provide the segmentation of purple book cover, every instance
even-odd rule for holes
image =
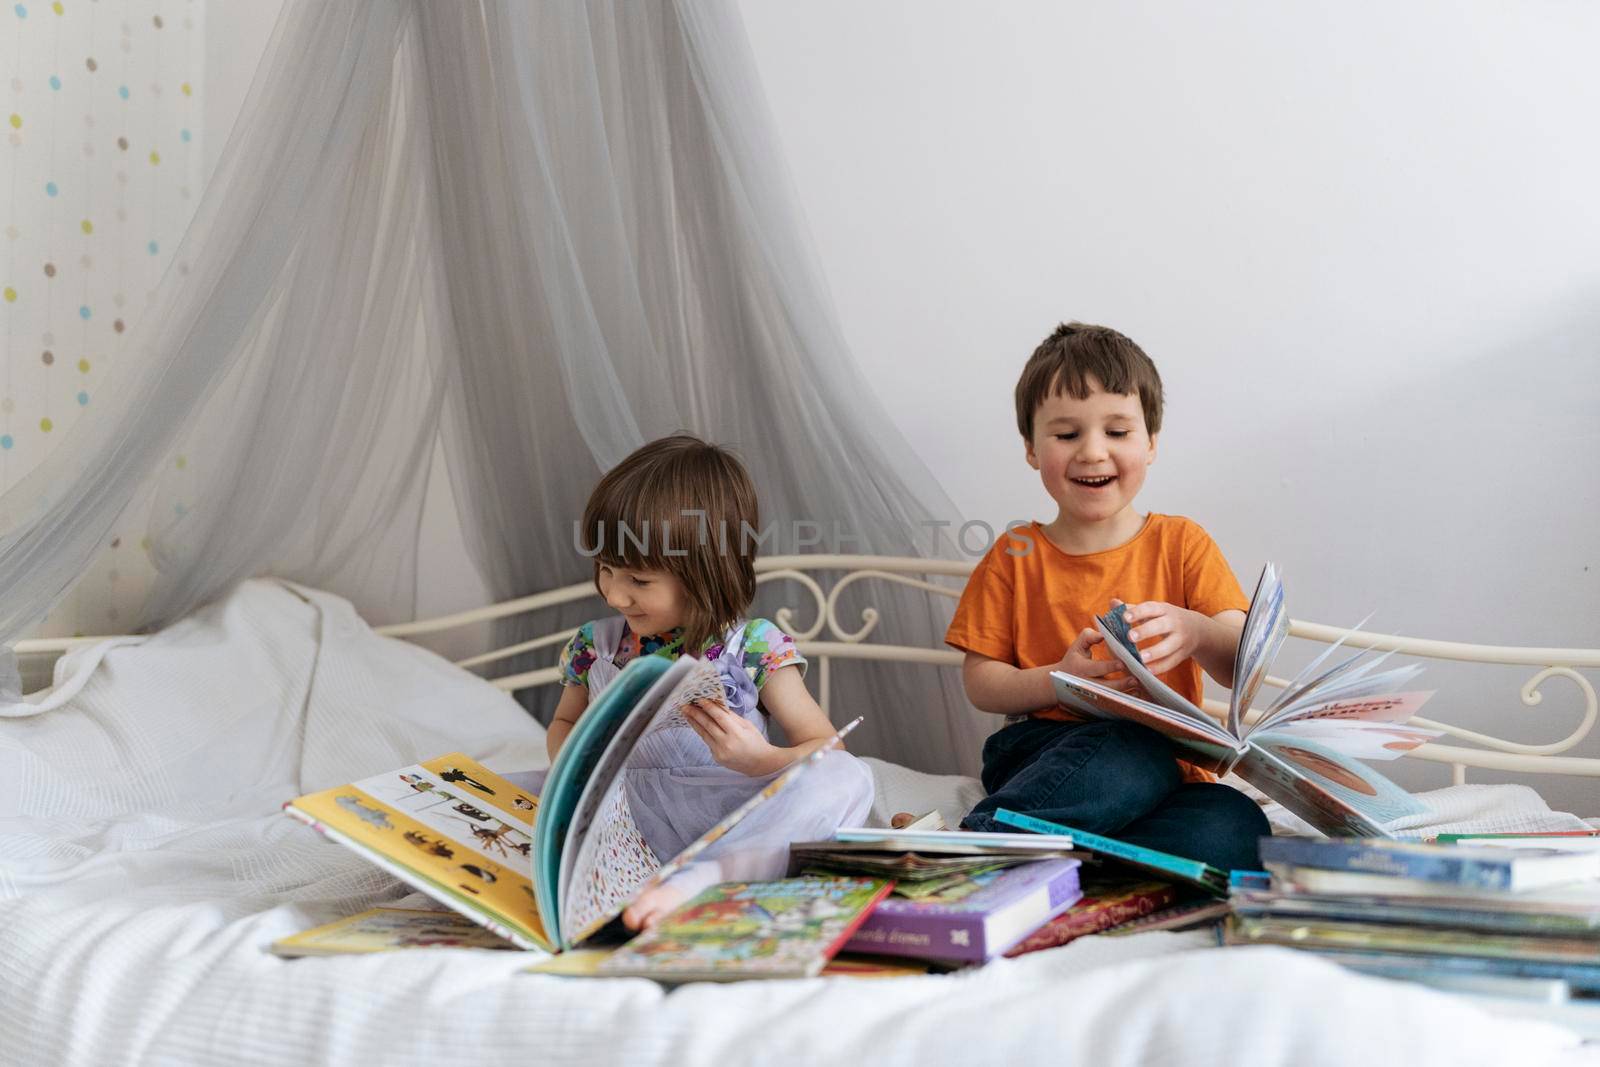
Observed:
[[[844,951],[956,961],[980,962],[1000,955],[1080,898],[1078,859],[1055,859],[1032,862],[973,875],[957,886],[918,900],[891,895],[880,902],[846,945]]]

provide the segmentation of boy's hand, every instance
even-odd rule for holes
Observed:
[[[1095,644],[1103,643],[1104,638],[1095,628],[1084,628],[1062,658],[1058,666],[1063,672],[1079,677],[1097,680],[1108,687],[1126,691],[1138,683],[1130,676],[1112,679],[1107,676],[1123,671],[1121,663],[1114,659],[1096,659],[1092,657],[1092,650]]]
[[[1124,618],[1129,625],[1128,638],[1136,643],[1158,637],[1163,638],[1152,646],[1140,648],[1140,655],[1146,667],[1156,676],[1166,673],[1194,655],[1201,645],[1202,629],[1207,620],[1199,613],[1160,601],[1151,601],[1126,607]]]
[[[683,706],[682,712],[686,721],[706,743],[717,763],[742,774],[756,776],[770,772],[776,750],[753,723],[734,713],[719,701],[694,701]]]

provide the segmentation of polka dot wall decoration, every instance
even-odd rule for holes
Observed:
[[[224,6],[184,0],[7,0],[0,50],[0,85],[12,89],[0,113],[0,163],[8,167],[12,182],[0,199],[0,318],[6,377],[0,385],[0,490],[14,486],[66,439],[80,420],[119,417],[122,397],[100,396],[100,378],[115,365],[137,364],[146,354],[127,345],[154,292],[166,285],[191,283],[173,259],[178,237],[187,229],[204,180],[204,98],[196,86],[205,52],[205,15]],[[152,572],[147,554],[128,552],[137,535],[127,534],[116,580],[102,564],[88,567],[86,579],[32,636],[107,631],[114,610],[125,619],[136,616]]]

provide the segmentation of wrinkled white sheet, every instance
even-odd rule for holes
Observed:
[[[286,798],[457,748],[507,769],[540,761],[543,733],[505,695],[427,653],[374,636],[339,598],[253,581],[210,609],[144,642],[108,649],[76,694],[45,713],[0,720],[0,778],[10,786],[0,824],[0,1062],[50,1064],[672,1063],[1064,1064],[1432,1064],[1577,1062],[1575,1038],[1552,1025],[1497,1019],[1466,1000],[1352,975],[1282,949],[1206,950],[1195,937],[1096,938],[957,976],[868,981],[840,979],[688,987],[670,994],[646,980],[574,980],[518,974],[529,958],[513,952],[422,950],[381,956],[282,961],[264,951],[272,939],[401,895],[399,886],[367,864],[276,812]],[[889,811],[960,805],[961,780],[934,782],[884,763],[874,767]]]

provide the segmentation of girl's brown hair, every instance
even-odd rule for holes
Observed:
[[[754,558],[744,552],[744,531],[760,529],[755,487],[743,463],[730,451],[687,434],[677,434],[645,444],[608,471],[593,490],[586,505],[578,538],[582,552],[595,558],[596,589],[601,566],[667,571],[682,583],[688,600],[683,623],[685,651],[695,653],[739,619],[755,596]]]

